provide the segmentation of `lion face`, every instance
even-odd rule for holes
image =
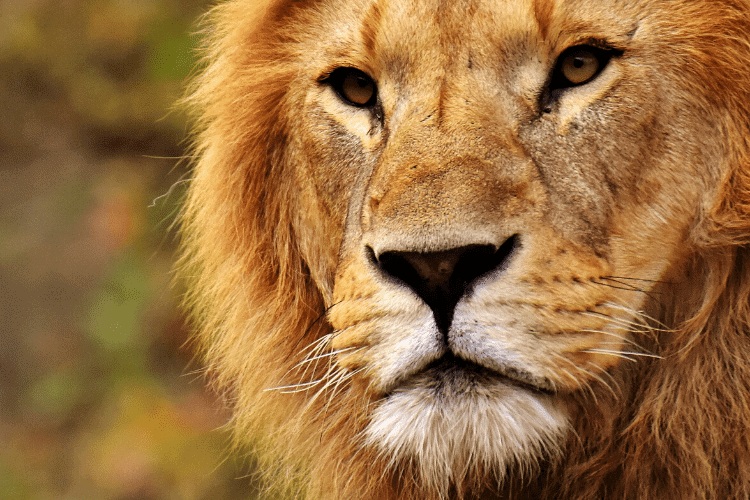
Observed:
[[[268,467],[285,479],[294,467],[313,498],[430,499],[459,498],[746,498],[750,490],[748,393],[750,386],[750,340],[750,5],[747,0],[255,0],[227,0],[211,12],[206,66],[189,99],[199,114],[195,169],[183,218],[183,273],[189,280],[188,302],[199,327],[209,368],[235,408],[233,425],[241,440],[271,435]]]
[[[648,5],[614,3],[593,8],[589,2],[475,1],[451,5],[431,0],[411,2],[362,2],[326,5],[306,22],[330,34],[313,40],[307,73],[292,84],[304,125],[297,140],[300,184],[309,186],[302,211],[321,214],[326,220],[302,221],[298,230],[309,240],[319,240],[325,226],[335,268],[319,272],[335,274],[328,317],[334,330],[329,344],[338,367],[363,381],[374,402],[365,433],[366,441],[391,457],[416,459],[431,477],[450,477],[472,460],[502,471],[511,461],[528,461],[552,451],[568,432],[570,413],[565,396],[607,381],[617,366],[647,355],[635,334],[657,312],[650,295],[658,283],[680,278],[688,252],[687,237],[703,203],[710,203],[715,151],[700,147],[711,126],[685,133],[682,115],[695,104],[668,96],[683,85],[671,68],[654,65],[653,54],[665,49],[652,40]]]

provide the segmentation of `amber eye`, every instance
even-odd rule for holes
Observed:
[[[377,99],[377,92],[375,83],[368,75],[361,71],[354,68],[338,68],[331,73],[324,81],[328,83],[346,103],[358,107],[368,107],[374,105]]]
[[[560,70],[563,76],[572,84],[581,84],[591,79],[599,71],[599,62],[595,55],[590,51],[585,49],[577,49],[566,55],[560,62]]]
[[[563,52],[558,59],[552,78],[550,85],[550,90],[554,90],[569,87],[586,84],[600,74],[609,61],[618,51],[610,50],[589,46],[576,46],[568,49]]]

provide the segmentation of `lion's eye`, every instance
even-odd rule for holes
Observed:
[[[580,84],[585,82],[592,78],[599,70],[599,61],[592,52],[584,49],[580,49],[573,52],[563,58],[560,64],[560,69],[561,73],[567,80],[573,84]]]
[[[599,75],[614,54],[612,50],[607,50],[595,47],[587,46],[576,46],[568,49],[563,52],[558,59],[552,78],[550,85],[550,90],[553,90],[582,85],[589,82]]]
[[[369,107],[375,104],[377,98],[377,94],[375,82],[368,75],[361,71],[354,68],[338,68],[331,73],[329,77],[325,80],[337,93],[346,103],[358,107]]]

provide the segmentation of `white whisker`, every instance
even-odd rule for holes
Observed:
[[[355,347],[348,347],[345,348],[314,356],[315,357],[308,358],[296,364],[292,369],[300,368],[303,365],[322,359],[353,350],[360,348]]]
[[[598,404],[598,400],[595,392],[589,381],[576,376],[570,371],[561,367],[557,367],[561,370],[582,390],[586,389],[591,395],[595,402]],[[594,378],[599,379],[601,383],[608,386],[604,381],[598,378],[595,374],[591,373],[587,370],[577,365],[572,361],[562,355],[557,353],[553,353],[556,359],[559,359],[571,365],[575,370],[580,371]]]
[[[586,349],[580,352],[595,353],[611,355],[623,358],[633,362],[637,361],[629,356],[644,357],[658,359],[665,359],[661,356],[649,353],[638,352],[630,351],[626,351],[612,350],[596,348]]]
[[[588,316],[607,319],[608,321],[633,333],[648,333],[652,329],[641,322],[638,322],[619,317],[593,311],[585,311],[580,314]]]
[[[314,381],[295,384],[265,388],[264,392],[274,391],[277,390],[282,391],[282,393],[286,393],[301,392],[310,388],[322,382],[324,379],[319,379]],[[287,389],[295,389],[288,392]]]
[[[666,332],[674,332],[674,330],[641,310],[637,310],[625,305],[615,303],[610,301],[605,305],[607,306],[624,312],[628,315],[636,317],[643,321],[645,326],[651,330]]]

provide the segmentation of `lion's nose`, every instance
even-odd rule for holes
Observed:
[[[504,269],[518,245],[517,236],[512,236],[498,248],[491,245],[470,245],[437,252],[387,251],[375,257],[376,263],[384,273],[401,281],[414,291],[432,310],[438,329],[446,335],[450,326],[456,305],[463,296],[469,294],[473,285],[481,277],[491,272]]]

